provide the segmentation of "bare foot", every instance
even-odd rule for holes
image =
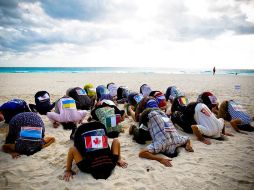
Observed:
[[[225,135],[228,136],[235,136],[233,134],[226,132],[225,131]]]
[[[191,142],[192,141],[188,140],[185,147],[186,151],[190,152],[194,152],[193,148],[192,147]]]
[[[132,135],[134,131],[134,129],[136,126],[135,125],[131,125],[129,128],[129,135]]]
[[[21,155],[19,153],[15,152],[11,153],[12,158],[15,159],[19,158]]]
[[[129,164],[122,160],[118,161],[117,162],[117,166],[124,168],[127,168],[128,165]]]
[[[60,124],[58,122],[54,122],[53,125],[54,128],[58,128]]]
[[[211,141],[207,139],[203,138],[198,140],[204,143],[204,144],[211,145]]]

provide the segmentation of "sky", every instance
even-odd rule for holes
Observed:
[[[57,67],[61,66],[72,67],[105,67],[110,66],[123,67],[158,67],[181,68],[210,68],[214,67],[228,69],[254,69],[254,0],[132,0],[22,0],[0,0],[0,67],[11,66],[30,67]]]

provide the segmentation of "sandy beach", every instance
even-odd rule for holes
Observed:
[[[254,132],[247,135],[237,133],[226,123],[226,130],[234,134],[234,137],[229,137],[229,141],[221,141],[211,140],[213,144],[209,146],[197,141],[194,135],[189,135],[193,143],[194,152],[190,153],[181,148],[179,156],[172,159],[173,167],[167,168],[158,162],[139,158],[138,155],[140,149],[145,147],[134,142],[128,132],[129,126],[135,122],[130,118],[123,122],[124,126],[125,132],[120,134],[119,139],[121,143],[122,158],[128,162],[128,168],[124,169],[116,167],[111,176],[106,180],[96,180],[89,174],[79,172],[75,165],[73,169],[79,173],[69,182],[65,182],[62,178],[65,168],[67,153],[73,142],[69,139],[70,131],[64,131],[61,127],[54,129],[46,116],[41,116],[46,127],[46,136],[55,136],[56,142],[39,152],[31,156],[22,156],[16,160],[12,159],[10,155],[0,151],[0,189],[59,189],[64,190],[71,189],[93,189],[108,190],[117,189],[121,190],[128,189],[142,190],[149,189],[177,189],[184,190],[205,189],[209,190],[218,189],[228,189],[232,190],[245,189],[254,189]],[[254,105],[253,101],[254,93],[254,76],[218,75],[192,75],[154,74],[150,73],[142,74],[126,74],[58,73],[43,74],[27,73],[18,73],[16,74],[0,74],[0,104],[14,98],[24,99],[28,103],[34,103],[34,95],[37,91],[44,90],[48,91],[51,96],[51,100],[54,101],[63,96],[68,88],[77,86],[82,87],[87,83],[91,83],[95,86],[112,82],[118,85],[126,85],[130,90],[139,91],[139,87],[144,83],[149,84],[153,90],[160,90],[165,92],[168,86],[176,85],[191,101],[195,101],[200,93],[204,91],[209,91],[213,92],[220,102],[227,99],[236,99],[242,104],[249,114],[254,115]],[[0,146],[4,144],[7,128],[8,126],[2,122],[0,125]],[[240,90],[235,90],[235,85],[240,85]],[[180,131],[178,132],[187,135]]]

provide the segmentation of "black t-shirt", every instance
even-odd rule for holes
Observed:
[[[77,109],[85,110],[89,110],[93,105],[94,101],[86,94],[85,90],[79,87],[76,87],[69,91],[69,96],[75,100],[76,102]]]

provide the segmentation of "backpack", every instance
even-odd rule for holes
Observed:
[[[228,100],[228,111],[232,119],[240,119],[243,123],[244,124],[251,124],[252,120],[252,118],[248,115],[243,107],[235,101],[234,100],[230,100],[229,102]]]
[[[119,125],[120,121],[121,114],[115,114],[115,109],[111,107],[102,107],[98,109],[96,109],[95,113],[100,122],[104,124],[106,128],[107,134],[107,135],[109,138],[113,138],[118,137],[121,130],[122,125]]]
[[[92,105],[93,107],[93,102],[87,94],[85,90],[79,87],[76,87],[69,91],[69,96],[75,100],[76,102],[77,109],[85,110],[89,110],[91,107]]]
[[[5,103],[0,107],[0,111],[3,113],[5,121],[5,123],[9,123],[12,118],[16,115],[23,112],[30,112],[29,108],[27,104],[24,100],[18,99],[13,99]]]
[[[110,175],[112,171],[115,166],[115,163],[113,163],[111,150],[110,149],[108,145],[107,133],[105,127],[102,123],[98,122],[91,122],[89,123],[83,124],[79,126],[75,133],[74,138],[74,145],[78,150],[82,156],[86,159],[87,164],[89,168],[88,170],[92,175],[95,179],[107,179]]]

